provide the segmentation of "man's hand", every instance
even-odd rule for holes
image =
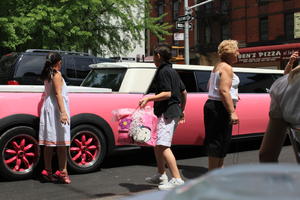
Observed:
[[[139,104],[140,108],[144,108],[147,104],[149,100],[148,97],[144,97],[146,98],[143,98],[139,100]]]
[[[179,122],[181,124],[185,123],[185,116],[183,111],[180,117]]]

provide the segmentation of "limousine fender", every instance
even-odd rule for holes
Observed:
[[[8,179],[25,179],[31,177],[34,172],[34,170],[38,164],[40,159],[40,148],[38,144],[38,133],[37,133],[39,122],[39,118],[35,116],[27,114],[14,114],[16,115],[11,115],[1,119],[0,120],[0,167],[1,177]]]
[[[113,132],[110,126],[104,119],[97,115],[89,113],[83,113],[76,115],[71,118],[71,141],[72,141],[70,149],[68,156],[68,165],[69,169],[78,173],[85,173],[89,172],[94,171],[99,168],[104,159],[112,150],[115,146],[115,141],[114,137]]]

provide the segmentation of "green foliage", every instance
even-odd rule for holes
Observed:
[[[67,50],[84,51],[90,49],[95,53],[103,55],[107,52],[115,54],[121,54],[126,52],[131,49],[144,38],[144,29],[152,31],[161,41],[164,35],[169,34],[168,30],[171,26],[165,23],[161,25],[159,22],[162,17],[156,18],[150,17],[150,13],[151,7],[148,0],[51,0],[0,0],[0,47],[8,48],[12,50],[21,51],[30,48],[59,49]]]

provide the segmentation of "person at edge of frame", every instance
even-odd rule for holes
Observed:
[[[287,129],[292,127],[295,131],[296,135],[300,135],[300,64],[294,68],[292,67],[299,56],[299,51],[295,51],[291,56],[284,70],[284,75],[276,80],[272,85],[270,89],[270,94],[271,100],[269,114],[269,120],[267,128],[265,133],[263,139],[259,152],[259,158],[260,162],[278,162],[278,158],[286,137]]]

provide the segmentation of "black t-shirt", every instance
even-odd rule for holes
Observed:
[[[180,106],[181,102],[181,92],[185,90],[185,87],[178,74],[172,67],[173,66],[169,63],[165,63],[160,66],[159,66],[154,79],[154,82],[156,90],[156,94],[163,92],[171,91],[171,96],[169,99],[161,101],[155,101],[154,104],[154,111],[155,115],[159,117],[163,114],[165,118],[170,118],[168,119],[180,117],[181,113],[182,115],[182,110]]]

